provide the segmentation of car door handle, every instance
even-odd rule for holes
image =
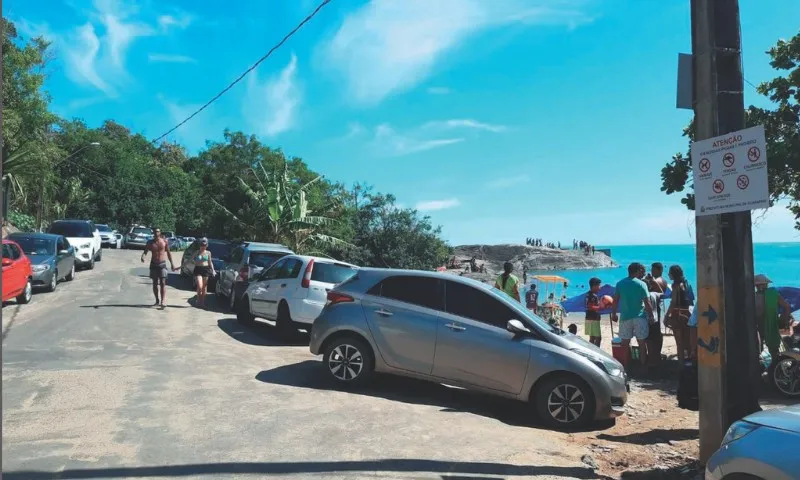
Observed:
[[[287,286],[287,284],[283,283],[285,284],[281,284],[281,288],[283,288]]]
[[[462,326],[455,323],[451,323],[444,325],[448,328],[454,331],[464,331],[467,329],[466,328]]]
[[[389,311],[382,309],[378,309],[380,310],[376,310],[375,313],[380,315],[384,317],[389,317],[393,315],[393,313]]]

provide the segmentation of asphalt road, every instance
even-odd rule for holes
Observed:
[[[80,271],[73,282],[60,284],[56,293],[35,295],[30,305],[9,304],[3,307],[2,458],[3,479],[141,478],[145,477],[224,478],[596,478],[594,472],[579,461],[584,451],[569,442],[569,435],[540,429],[528,421],[526,407],[432,384],[389,377],[380,378],[368,388],[357,393],[337,391],[326,376],[319,359],[309,354],[306,337],[290,345],[277,341],[268,325],[241,327],[230,313],[193,308],[192,293],[177,275],[171,276],[166,310],[155,309],[146,267],[139,262],[137,252],[107,250],[94,271]]]

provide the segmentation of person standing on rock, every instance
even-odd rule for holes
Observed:
[[[143,264],[148,253],[152,253],[149,269],[149,276],[152,280],[153,292],[155,299],[155,306],[165,307],[166,283],[168,275],[168,271],[166,263],[168,259],[172,268],[175,271],[175,265],[170,252],[168,242],[161,234],[160,228],[153,228],[154,238],[148,241],[142,254],[141,261]],[[160,301],[159,298],[159,286],[160,288]]]
[[[520,301],[519,286],[519,280],[516,276],[512,274],[513,270],[513,264],[510,262],[505,262],[503,266],[504,271],[497,279],[495,283],[495,288],[499,289],[518,301]]]

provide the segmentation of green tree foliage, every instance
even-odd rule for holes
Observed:
[[[746,127],[764,124],[766,136],[770,195],[773,202],[785,198],[790,201],[789,207],[797,220],[795,227],[800,229],[800,32],[788,41],[781,40],[767,52],[771,59],[770,64],[773,68],[785,74],[760,85],[757,89],[759,93],[768,97],[774,103],[774,108],[766,109],[750,106],[745,113]],[[661,171],[662,183],[661,190],[669,194],[683,192],[687,186],[692,187],[690,177],[693,165],[688,154],[677,153]],[[694,193],[687,193],[680,201],[690,209],[694,209]],[[691,142],[694,138],[694,124],[692,123],[682,133]]]
[[[3,101],[4,113],[3,144],[4,186],[15,187],[14,204],[9,216],[24,229],[35,229],[40,217],[43,225],[60,218],[88,218],[122,229],[135,224],[153,225],[185,235],[281,242],[298,252],[323,254],[367,266],[430,269],[441,264],[449,249],[427,217],[421,217],[413,210],[396,208],[392,195],[373,194],[370,189],[358,185],[350,190],[328,181],[299,158],[289,158],[280,150],[263,145],[255,136],[226,130],[222,142],[210,142],[196,155],[189,155],[181,145],[166,142],[158,145],[111,119],[94,129],[79,119],[63,120],[48,111],[49,96],[42,90],[49,43],[39,38],[27,41],[18,37],[14,25],[3,18]]]

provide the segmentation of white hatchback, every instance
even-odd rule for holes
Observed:
[[[296,255],[288,255],[279,260],[252,280],[237,309],[237,319],[242,323],[248,324],[259,318],[274,320],[281,334],[289,334],[299,329],[309,329],[326,304],[328,291],[338,284],[347,280],[357,273],[357,266],[327,258]]]

